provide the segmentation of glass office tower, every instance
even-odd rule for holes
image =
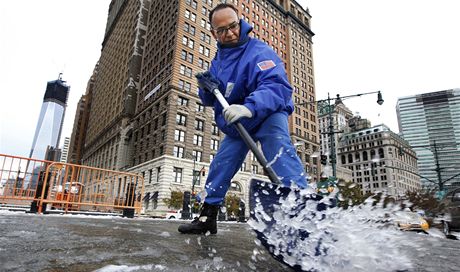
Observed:
[[[430,187],[443,183],[445,189],[456,185],[460,185],[460,89],[452,89],[442,91],[422,94],[418,95],[398,98],[397,109],[399,129],[404,139],[408,141],[413,148],[417,152],[419,173],[422,177],[422,184],[426,187]]]
[[[63,123],[68,94],[70,87],[62,80],[60,74],[58,80],[48,82],[35,133],[30,154],[29,157],[36,159],[46,159],[46,154],[48,148],[57,148],[58,146]]]

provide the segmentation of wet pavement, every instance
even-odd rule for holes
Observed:
[[[227,222],[219,222],[219,231],[217,235],[185,235],[177,233],[177,226],[185,221],[179,220],[165,220],[142,218],[131,219],[105,216],[57,215],[38,215],[13,212],[0,211],[0,271],[100,271],[104,272],[125,271],[291,271],[287,267],[277,262],[262,248],[256,245],[254,234],[247,224]],[[460,241],[445,239],[439,231],[434,229],[428,234],[409,233],[404,234],[408,241],[416,242],[416,247],[407,246],[402,242],[399,247],[401,251],[410,257],[413,267],[410,271],[460,271]],[[382,266],[379,271],[387,271]]]
[[[0,212],[0,271],[93,271],[99,269],[103,271],[291,271],[276,261],[254,242],[255,237],[247,224],[237,223],[219,223],[219,231],[217,235],[184,235],[177,232],[177,226],[185,221],[136,218],[132,219],[102,216],[48,215],[35,215],[20,213]]]

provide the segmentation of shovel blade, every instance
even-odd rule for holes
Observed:
[[[291,267],[296,271],[303,271],[300,264],[302,260],[302,253],[299,258],[299,252],[311,233],[305,229],[301,228],[286,228],[286,224],[289,225],[290,221],[302,220],[307,210],[309,211],[308,217],[317,217],[307,224],[319,220],[323,220],[325,217],[324,211],[331,206],[327,201],[321,201],[323,197],[315,193],[305,193],[305,189],[291,188],[257,179],[250,180],[250,197],[249,201],[250,207],[251,226],[255,232],[258,240],[269,252],[275,259]],[[320,241],[310,254],[317,256],[325,253]]]

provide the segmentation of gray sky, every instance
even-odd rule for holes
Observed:
[[[394,131],[399,133],[395,107],[399,97],[460,87],[460,21],[457,16],[460,9],[460,1],[452,0],[312,0],[302,0],[303,7],[308,6],[312,17],[311,28],[317,34],[313,37],[314,47],[315,80],[318,99],[326,98],[328,92],[333,96],[338,93],[342,96],[381,90],[385,103],[380,107],[376,102],[376,95],[370,95],[348,99],[343,102],[354,112],[359,112],[362,116],[370,119],[374,125],[384,123]]]
[[[312,19],[311,26],[313,31],[315,76],[317,99],[326,99],[328,91],[334,97],[338,93],[343,96],[381,90],[385,101],[382,106],[378,106],[374,94],[343,101],[354,113],[358,112],[374,124],[386,123],[393,131],[398,132],[395,108],[398,97],[455,88],[460,88],[460,21],[458,17],[460,1],[450,0],[300,0],[301,5],[309,8]],[[25,0],[21,1],[5,0],[0,2],[0,77],[1,81],[0,102],[0,153],[24,156],[29,154],[47,81],[56,80],[60,71],[71,86],[61,142],[65,136],[70,136],[77,102],[86,89],[86,85],[100,52],[110,0],[45,0],[41,1]]]
[[[0,86],[0,153],[22,156],[29,155],[40,111],[47,82],[58,78],[59,73],[63,71],[63,79],[71,86],[67,106],[61,142],[66,136],[70,137],[77,103],[81,96],[86,90],[87,82],[99,57],[105,28],[110,0],[45,0],[41,1],[27,0],[23,1],[9,0],[0,1],[0,75],[2,84]]]

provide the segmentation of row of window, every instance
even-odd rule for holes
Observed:
[[[179,113],[177,114],[176,115],[176,124],[179,125],[186,126],[186,120],[187,116]]]
[[[182,130],[176,128],[174,136],[174,140],[178,142],[185,142],[185,137],[186,132]],[[193,144],[200,147],[203,145],[203,137],[202,135],[194,134],[193,139]],[[214,139],[212,139],[211,142],[211,149],[216,150],[217,150],[216,147],[217,149],[219,145],[219,141]]]
[[[173,167],[173,178],[175,183],[182,183],[183,172],[183,168],[175,167]],[[231,185],[229,189],[229,190],[236,191],[242,191],[241,186],[238,182],[234,182],[232,181]],[[200,173],[200,171],[198,170],[194,170],[193,175],[194,176],[199,177]],[[200,178],[194,180],[194,184],[196,185],[200,185]]]
[[[191,10],[186,9],[184,15],[186,19],[188,19],[193,22],[196,22],[197,15],[193,12],[189,11]],[[209,22],[202,18],[200,21],[200,25],[201,27],[210,31],[211,30],[211,26]]]
[[[192,68],[189,67],[184,65],[180,65],[180,68],[179,73],[182,75],[184,75],[190,78],[192,77]]]
[[[179,96],[177,100],[177,105],[180,106],[184,106],[188,107],[189,101],[189,99]],[[202,103],[196,102],[196,111],[199,112],[206,112],[206,108],[201,104]],[[177,118],[176,119],[177,121]]]
[[[186,115],[182,113],[177,113],[176,116],[176,124],[182,126],[186,126],[187,124],[187,115]],[[195,119],[195,129],[201,131],[203,131],[204,125],[204,121],[200,119]],[[211,129],[212,135],[217,135],[218,137],[219,133],[220,135],[218,127],[216,124],[212,124],[212,128]],[[201,104],[197,103],[197,106],[200,107],[204,108]],[[199,109],[196,110],[199,111]]]
[[[386,174],[386,169],[384,168],[379,168],[381,169],[367,170],[357,170],[356,172],[351,169],[349,169],[353,171],[352,173],[352,177],[357,176],[363,176],[376,175],[380,173],[381,174]],[[363,168],[366,169],[368,168]],[[373,171],[374,173],[371,172]]]
[[[251,4],[253,5],[252,18],[256,21],[251,23],[254,29],[258,32],[259,30],[259,25],[256,23],[260,23],[268,30],[262,29],[262,36],[269,37],[268,29],[271,28],[271,31],[276,35],[271,35],[271,40],[274,44],[278,45],[278,38],[274,37],[278,35],[278,33],[276,26],[278,25],[278,21],[275,17],[279,15],[272,5],[269,5],[265,2],[263,3],[267,10],[270,9],[275,16],[270,15],[265,9],[262,9],[262,20],[259,16],[255,11],[259,11],[259,6],[254,4],[254,2]],[[242,4],[241,9],[243,12],[241,18],[247,20],[245,21],[251,22],[249,17],[250,13],[249,5]],[[299,19],[303,21],[305,18],[305,22],[308,26],[308,18],[304,17],[300,11],[299,11],[298,15],[300,16]],[[271,46],[275,51],[280,54],[282,58],[286,58],[286,54],[282,51],[278,52],[278,49]],[[281,40],[285,40],[286,38],[284,34],[281,31],[279,34]],[[287,45],[280,42],[280,48],[285,50]],[[286,28],[284,24],[280,24],[280,29],[285,30]],[[284,17],[280,15],[279,20],[284,22]],[[255,34],[256,37],[260,39],[259,35]],[[264,38],[261,39],[265,42],[268,43]],[[271,22],[271,26],[269,23],[269,18]],[[239,1],[233,1],[234,3]]]
[[[197,9],[197,1],[193,0],[186,0],[186,4],[192,7],[192,8]],[[203,0],[201,1],[203,5],[207,5],[206,4],[210,6],[211,8],[213,5],[213,0]]]
[[[147,179],[149,184],[151,184],[154,178],[153,173],[153,169],[150,169],[148,173],[148,175]],[[159,183],[159,179],[161,170],[161,167],[157,167],[156,170],[156,176],[155,183]],[[141,173],[145,184],[146,179],[145,174],[145,172],[143,172]]]
[[[301,137],[305,139],[316,143],[317,141],[317,136],[315,135],[310,135],[310,133],[306,131],[296,127],[295,130],[295,135]]]
[[[192,35],[193,36],[195,36],[196,28],[188,23],[184,23],[183,30],[188,33]],[[209,44],[211,44],[211,36],[207,34],[202,31],[200,31],[200,40]]]
[[[192,64],[194,63],[194,57],[193,53],[187,52],[186,50],[182,50],[181,53],[181,59]],[[201,58],[199,58],[198,61],[198,66],[203,69],[206,70],[208,70],[210,65],[210,63]],[[209,48],[204,47],[200,45],[200,53],[202,52],[203,55],[207,54],[211,53],[210,52]]]
[[[377,157],[376,152],[374,149],[370,150],[370,159],[372,160],[377,159],[381,159],[385,158],[384,152],[383,148],[379,148],[378,151],[378,155]],[[362,161],[368,161],[368,153],[365,149],[363,152],[362,150]],[[355,155],[355,162],[361,162],[361,154],[358,152],[356,152]],[[342,165],[345,165],[347,163],[346,161],[346,157],[345,155],[341,155],[341,161]],[[353,155],[348,153],[348,163],[353,163]]]
[[[151,123],[149,123],[142,127],[137,131],[134,132],[134,141],[137,142],[138,137],[138,135],[141,140],[144,136],[144,131],[145,133],[145,135],[149,135],[150,133],[158,130],[158,125],[161,124],[160,126],[162,126],[166,125],[167,117],[166,113],[162,113],[161,117],[153,119]]]
[[[111,169],[115,170],[116,166],[118,150],[118,145],[117,143],[119,139],[118,139],[113,138],[109,143],[105,144],[103,148],[101,148],[94,154],[85,161],[84,161],[87,165],[100,168]]]
[[[184,147],[178,146],[174,146],[173,149],[173,155],[178,158],[185,158],[185,152]],[[194,150],[192,152],[192,156],[194,160],[194,161],[201,162],[202,162],[202,151]]]
[[[133,159],[133,165],[147,161],[156,157],[156,150],[154,149],[149,153],[150,152],[146,152],[143,154],[138,154],[140,155],[136,158],[135,156]],[[165,155],[164,154],[164,147],[162,144],[159,148],[159,156]],[[164,131],[162,131],[163,136],[164,135]],[[135,147],[136,149],[136,146]]]
[[[195,43],[196,42],[192,39],[187,37],[188,36],[183,36],[182,40],[182,44],[185,46],[189,47],[190,49],[194,49]],[[207,57],[211,56],[210,55],[210,48],[206,47],[202,45],[199,45],[199,53]],[[193,63],[193,54],[189,53],[183,51],[181,54],[181,58],[191,63]],[[187,56],[187,55],[191,55],[192,56]]]
[[[301,77],[302,78],[306,80],[307,78],[307,73],[303,72],[305,69],[306,68],[302,68],[301,73],[300,71]],[[295,66],[294,67],[294,73],[298,75],[299,73],[299,68]],[[313,71],[309,66],[307,70],[308,74],[313,75]],[[302,62],[302,66],[305,67],[305,66]]]
[[[284,17],[283,15],[276,10],[273,6],[274,5],[268,5],[267,2],[263,1],[261,6],[265,7],[265,9],[261,9],[262,11],[262,17],[267,18],[267,22],[268,24],[268,19],[270,16],[270,22],[276,26],[278,23],[277,17],[278,18],[280,22],[285,22]],[[252,6],[252,10],[253,18],[255,18],[259,19],[257,14],[256,16],[255,11],[260,11],[259,5],[254,2],[256,1],[252,1],[251,6]],[[249,2],[249,0],[245,0],[248,4],[246,5],[242,3],[241,8],[242,11],[249,15],[250,11]],[[300,16],[299,19],[303,21],[304,16],[299,11],[298,15]],[[238,0],[234,0],[231,2],[237,6],[238,6]],[[284,6],[283,0],[280,0],[279,6]],[[269,11],[274,15],[270,15],[268,11]],[[284,25],[280,24],[283,29]],[[307,20],[308,22],[308,20],[305,16],[305,20]]]
[[[182,183],[182,181],[184,169],[179,167],[173,167],[173,181],[176,183]],[[251,173],[254,174],[258,174],[259,170],[258,165],[251,165]],[[241,186],[238,186],[240,185],[233,182],[232,181],[231,189],[237,191],[241,191]],[[246,163],[243,163],[240,169],[242,171],[246,171]],[[195,185],[200,185],[200,180],[198,179],[196,180],[195,181]],[[199,171],[195,171],[194,175],[200,176],[199,175]],[[158,174],[157,177],[159,176]]]

